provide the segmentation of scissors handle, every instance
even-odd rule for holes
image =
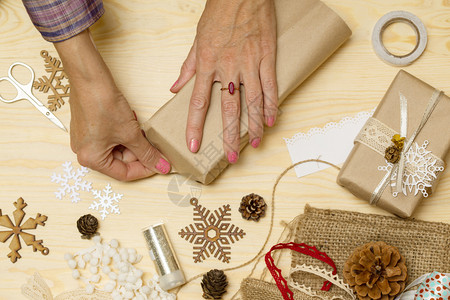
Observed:
[[[33,69],[29,66],[25,64],[20,62],[16,62],[11,65],[8,71],[8,77],[4,77],[0,78],[0,82],[3,81],[7,81],[13,85],[17,89],[17,94],[15,98],[11,99],[4,99],[0,94],[0,100],[4,102],[9,103],[15,102],[21,100],[30,100],[29,98],[30,94],[32,97],[32,86],[34,81],[35,75]],[[30,81],[26,84],[22,84],[18,82],[12,74],[12,70],[18,65],[22,66],[26,68],[30,71],[31,75]]]
[[[32,68],[28,65],[20,62],[14,62],[9,68],[8,72],[8,76],[17,83],[17,85],[21,86],[25,93],[30,94],[31,94],[31,89],[33,88],[34,76],[34,72]],[[30,70],[31,76],[30,80],[28,83],[24,84],[22,84],[16,80],[12,73],[12,71],[16,66],[21,66],[27,68],[29,72]]]
[[[32,68],[28,65],[24,63],[20,62],[14,62],[10,67],[8,71],[8,76],[15,81],[18,85],[23,87],[24,91],[31,94],[32,86],[35,78],[35,74]],[[17,81],[13,75],[12,72],[13,68],[20,65],[28,69],[30,71],[31,75],[30,81],[26,84],[22,84],[18,82]]]
[[[28,96],[25,91],[23,91],[21,87],[12,79],[8,77],[2,77],[1,79],[0,77],[0,82],[3,81],[7,81],[13,85],[16,89],[17,90],[17,94],[15,98],[11,99],[7,99],[3,98],[0,94],[0,101],[7,103],[12,103],[21,100],[28,100]]]

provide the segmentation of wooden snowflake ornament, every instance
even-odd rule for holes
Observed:
[[[23,199],[24,198],[20,198],[13,204],[17,209],[13,212],[14,220],[14,225],[8,215],[3,215],[0,209],[0,226],[11,229],[6,231],[0,231],[0,242],[5,243],[12,235],[13,237],[9,246],[11,252],[7,255],[13,264],[22,257],[18,252],[21,248],[19,236],[23,239],[27,246],[32,246],[35,253],[38,249],[43,255],[49,254],[49,249],[42,245],[43,240],[35,240],[35,235],[24,232],[23,230],[36,229],[37,225],[45,226],[45,221],[47,220],[47,216],[38,213],[35,218],[29,218],[22,226],[21,223],[25,215],[24,209],[27,205]]]
[[[231,219],[231,209],[229,204],[212,212],[198,204],[198,199],[192,198],[190,202],[194,210],[194,224],[191,224],[180,230],[179,235],[186,240],[194,244],[194,250],[193,255],[194,263],[201,262],[207,257],[213,256],[225,263],[229,263],[231,258],[231,244],[245,236],[245,232],[235,225],[230,223]]]
[[[50,74],[50,79],[46,76],[41,77],[33,83],[33,87],[41,92],[48,93],[51,89],[51,93],[48,97],[48,109],[51,111],[55,111],[63,105],[65,104],[64,98],[70,97],[70,83],[68,83],[68,77],[65,72],[62,65],[60,60],[49,55],[48,51],[42,49],[41,54],[44,59],[45,63],[46,72]]]

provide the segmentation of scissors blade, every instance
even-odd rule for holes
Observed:
[[[42,104],[38,106],[37,105],[38,110],[43,114],[52,122],[64,131],[67,132],[67,130],[60,120],[51,112],[43,105]]]

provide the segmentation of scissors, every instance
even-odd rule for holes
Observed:
[[[34,81],[35,76],[34,72],[31,67],[25,64],[20,62],[16,62],[11,65],[8,72],[8,76],[0,78],[0,82],[3,81],[7,81],[13,85],[17,90],[17,96],[13,99],[8,100],[3,98],[0,95],[0,100],[6,103],[12,103],[21,100],[27,100],[33,105],[45,116],[52,122],[56,125],[63,130],[67,132],[67,130],[58,118],[52,113],[33,95],[32,90],[32,85]],[[28,69],[31,73],[31,78],[30,82],[24,85],[20,83],[16,80],[12,74],[13,68],[20,65]]]

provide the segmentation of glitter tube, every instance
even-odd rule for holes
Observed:
[[[160,284],[161,288],[167,291],[185,283],[185,278],[175,254],[175,253],[169,239],[163,223],[159,223],[143,229],[143,234],[148,247],[150,256],[154,263],[157,271],[160,277]]]

